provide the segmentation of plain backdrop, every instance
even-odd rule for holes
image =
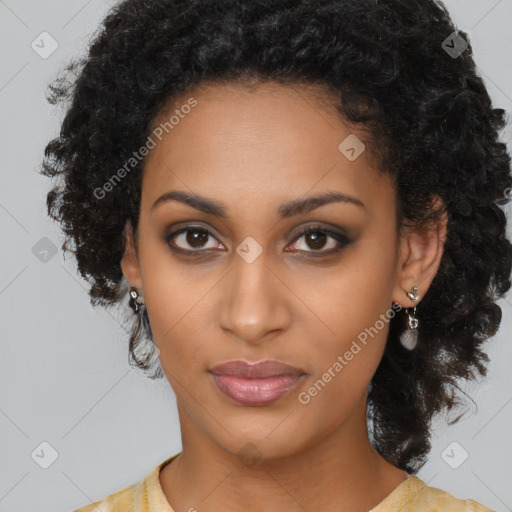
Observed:
[[[128,336],[121,326],[122,312],[93,309],[70,254],[63,257],[59,227],[46,217],[45,197],[51,182],[37,173],[46,143],[57,134],[62,112],[49,106],[45,99],[46,86],[72,55],[81,54],[113,1],[93,0],[0,0],[0,164],[0,306],[1,330],[0,385],[0,512],[66,512],[97,500],[137,482],[164,459],[182,450],[175,398],[166,380],[154,383],[128,366]],[[460,498],[472,498],[497,511],[512,511],[512,389],[511,298],[500,301],[504,316],[500,332],[485,345],[491,358],[488,377],[483,383],[464,387],[474,400],[466,416],[457,424],[448,428],[442,417],[436,422],[430,459],[418,475],[430,485],[444,489]],[[512,111],[512,0],[450,0],[446,3],[459,29],[469,34],[478,68],[487,85],[495,106]],[[510,123],[502,135],[503,142],[511,143]]]

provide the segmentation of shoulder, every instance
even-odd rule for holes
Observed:
[[[109,495],[103,499],[74,510],[73,512],[125,512],[129,511],[144,512],[151,512],[154,510],[172,510],[163,499],[163,494],[159,494],[160,486],[158,479],[161,468],[162,468],[180,454],[176,454],[162,462],[157,466],[141,480],[121,490]]]
[[[136,495],[139,493],[143,484],[143,480],[139,482],[106,497],[102,500],[90,504],[75,510],[72,512],[115,512],[127,510],[132,510]]]
[[[399,486],[380,504],[372,512],[385,512],[395,510],[396,505],[400,507],[401,512],[489,512],[493,512],[491,509],[471,499],[460,499],[441,489],[429,486],[421,479],[412,475]]]

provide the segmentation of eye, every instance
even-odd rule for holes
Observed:
[[[292,247],[302,252],[311,253],[313,257],[330,255],[331,254],[338,253],[344,246],[349,244],[350,240],[345,235],[321,228],[315,227],[310,227],[301,231],[294,240]],[[304,238],[305,243],[301,244],[307,249],[297,248],[297,245],[302,245],[296,242],[302,238]],[[320,250],[326,248],[327,244],[327,250]],[[330,238],[332,241],[328,242]]]
[[[292,250],[286,252],[295,252],[312,253],[307,256],[318,257],[325,256],[337,253],[346,245],[350,244],[350,240],[345,235],[322,228],[316,227],[309,227],[299,232],[291,246]],[[216,244],[211,242],[217,240],[208,229],[198,226],[186,226],[168,234],[165,238],[172,250],[188,254],[206,252],[217,248]],[[305,243],[299,245],[297,241],[304,237]],[[222,249],[222,244],[218,243]],[[296,247],[302,245],[303,248]]]
[[[186,252],[200,252],[196,249],[214,249],[216,244],[210,245],[207,244],[209,239],[216,240],[213,236],[207,229],[197,226],[187,226],[171,233],[166,236],[166,241],[177,249]]]

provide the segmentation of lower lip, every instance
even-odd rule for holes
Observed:
[[[221,392],[242,405],[255,406],[267,405],[276,401],[284,397],[297,387],[302,377],[298,375],[284,375],[265,378],[248,379],[227,375],[218,375],[210,373],[216,386]]]

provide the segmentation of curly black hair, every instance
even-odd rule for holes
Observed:
[[[89,282],[91,305],[113,306],[122,300],[126,291],[120,263],[124,250],[123,228],[128,220],[137,230],[144,158],[101,200],[96,192],[143,146],[158,115],[167,110],[170,102],[203,83],[260,82],[325,86],[341,117],[368,131],[368,144],[378,156],[379,170],[392,178],[397,192],[397,227],[424,227],[447,214],[448,230],[441,263],[437,273],[417,312],[421,328],[417,348],[409,352],[398,342],[404,327],[403,314],[392,318],[384,355],[372,380],[367,394],[367,414],[372,444],[379,453],[396,466],[413,474],[424,464],[429,451],[433,415],[461,405],[457,380],[486,376],[487,357],[481,345],[498,330],[503,312],[496,302],[511,288],[511,245],[506,236],[506,217],[501,207],[509,202],[512,188],[511,161],[506,146],[497,139],[506,122],[504,109],[494,108],[483,81],[476,69],[468,34],[457,30],[445,6],[438,0],[124,0],[111,9],[91,42],[87,56],[72,59],[49,87],[48,101],[67,105],[59,136],[48,143],[40,173],[64,178],[47,195],[48,216],[60,222],[66,239],[61,249],[74,253],[81,276]],[[131,325],[129,363],[150,371],[148,360],[139,360],[134,352],[145,335],[152,340],[147,313]],[[442,198],[443,210],[431,208],[435,196]]]

